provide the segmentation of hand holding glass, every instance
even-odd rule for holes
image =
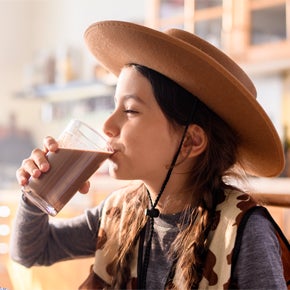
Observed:
[[[58,140],[59,148],[56,152],[48,152],[47,157],[50,164],[50,168],[48,172],[44,173],[38,178],[30,177],[28,184],[23,187],[22,190],[26,197],[46,213],[55,216],[72,197],[78,190],[84,182],[88,180],[91,176],[101,165],[105,160],[111,156],[113,152],[108,148],[107,141],[97,132],[84,123],[78,120],[72,120],[63,132]]]

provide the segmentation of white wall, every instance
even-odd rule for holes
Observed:
[[[31,7],[30,3],[26,3],[23,1],[8,1],[0,1],[0,39],[1,43],[0,50],[0,98],[1,102],[0,111],[0,122],[2,123],[6,120],[7,114],[10,109],[11,105],[9,101],[12,93],[19,85],[21,81],[22,72],[22,68],[25,62],[31,55],[30,50],[31,52],[32,46],[29,37],[29,32],[31,29],[31,22],[27,20],[31,18]]]
[[[113,19],[135,21],[142,21],[144,18],[144,4],[146,0],[32,0],[0,0],[0,99],[1,103],[0,110],[0,126],[6,125],[10,111],[17,111],[18,123],[25,127],[38,124],[34,121],[39,118],[39,114],[36,109],[38,104],[28,100],[15,100],[13,97],[14,93],[22,89],[25,81],[25,77],[24,71],[28,71],[29,65],[43,53],[66,46],[73,45],[84,49],[83,57],[92,62],[92,57],[86,50],[83,40],[83,34],[85,29],[92,23],[96,21],[108,19]]]

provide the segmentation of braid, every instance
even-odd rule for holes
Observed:
[[[181,270],[180,276],[182,277],[182,280],[178,286],[184,289],[193,289],[197,288],[202,277],[203,264],[207,253],[208,241],[208,235],[214,220],[216,204],[207,204],[206,199],[211,200],[212,194],[209,192],[205,192],[199,203],[190,214],[189,223],[184,230],[182,230],[176,239],[171,250],[177,261],[176,267]],[[207,199],[203,197],[207,195]]]
[[[110,266],[110,271],[112,274],[113,279],[112,284],[112,289],[122,289],[126,288],[126,285],[131,276],[130,268],[134,255],[134,251],[137,240],[138,240],[141,229],[143,228],[146,222],[146,218],[144,214],[144,210],[148,205],[148,199],[146,194],[144,194],[143,186],[139,186],[138,188],[131,192],[126,195],[127,210],[124,215],[122,223],[123,223],[119,237],[113,236],[107,246],[108,251],[113,243],[114,245],[116,237],[122,241],[119,247],[117,254]],[[116,224],[116,229],[120,226]]]
[[[208,251],[209,235],[215,220],[217,204],[222,200],[224,194],[224,190],[230,187],[224,181],[227,176],[234,176],[232,168],[236,161],[237,146],[238,142],[232,129],[225,124],[220,118],[201,103],[198,110],[195,115],[195,122],[202,127],[207,134],[208,141],[208,145],[205,151],[197,157],[196,162],[191,171],[191,189],[193,193],[195,204],[192,204],[192,208],[187,210],[185,214],[190,215],[189,222],[181,230],[171,248],[171,254],[177,262],[175,266],[175,271],[178,271],[178,277],[182,277],[182,281],[178,281],[178,285],[172,285],[172,289],[178,288],[185,289],[197,289],[202,278],[205,259]]]

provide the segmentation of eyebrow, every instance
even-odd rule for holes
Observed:
[[[145,104],[145,102],[139,97],[135,95],[125,95],[120,98],[123,99],[125,101],[130,100],[128,99],[133,99],[138,102],[142,104]],[[117,103],[116,97],[114,95],[114,102]]]

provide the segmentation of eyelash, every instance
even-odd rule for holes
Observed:
[[[139,112],[129,109],[127,109],[123,111],[124,113],[129,114],[136,114]]]

